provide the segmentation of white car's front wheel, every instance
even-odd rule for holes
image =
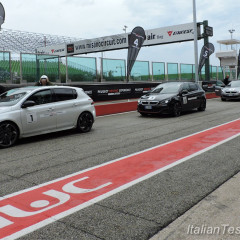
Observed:
[[[19,134],[19,133],[18,129],[16,125],[10,122],[4,122],[0,123],[0,148],[5,148],[10,147],[15,144],[18,138]]]

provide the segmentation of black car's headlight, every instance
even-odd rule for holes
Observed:
[[[160,105],[166,105],[172,100],[170,99],[164,99],[166,100],[160,101]]]

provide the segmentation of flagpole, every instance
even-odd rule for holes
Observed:
[[[198,51],[197,34],[197,30],[196,13],[196,5],[195,0],[193,0],[193,15],[194,31],[194,48],[195,64],[195,82],[199,83],[198,68]]]

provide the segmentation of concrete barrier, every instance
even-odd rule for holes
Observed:
[[[117,102],[104,103],[98,102],[96,106],[95,104],[96,114],[98,116],[100,116],[113,114],[127,112],[132,111],[136,111],[137,109],[137,100],[128,102],[128,100],[126,100],[126,102]],[[206,98],[208,99],[217,98],[220,96],[218,96],[214,93],[206,93]]]

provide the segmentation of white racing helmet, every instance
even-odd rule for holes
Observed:
[[[42,74],[41,79],[47,79],[49,78],[45,75],[43,75]]]

